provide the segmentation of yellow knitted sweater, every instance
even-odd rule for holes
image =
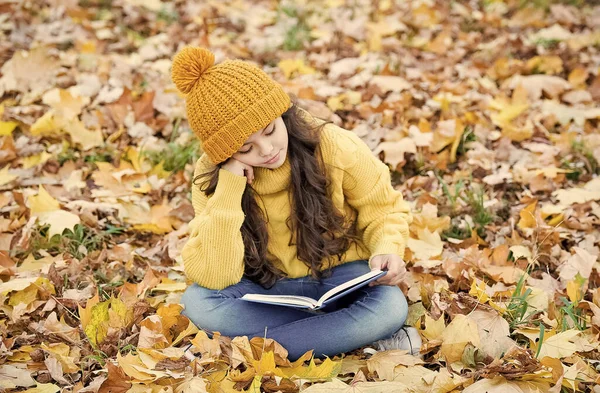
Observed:
[[[396,254],[403,257],[409,234],[409,225],[413,219],[408,205],[401,193],[392,187],[388,167],[372,154],[371,150],[355,133],[332,124],[327,124],[323,129],[321,140],[321,150],[332,184],[328,190],[336,208],[343,212],[347,220],[358,220],[357,225],[362,241],[351,245],[339,262],[336,256],[330,259],[331,266],[357,260],[368,259],[380,254]],[[192,186],[192,201],[196,216],[189,223],[189,238],[182,250],[184,269],[188,278],[206,288],[221,289],[239,282],[244,272],[244,247],[241,230],[245,215],[241,207],[241,200],[246,184],[246,178],[220,168],[216,191],[208,198],[196,184]],[[291,279],[310,275],[309,268],[301,261],[296,258],[296,246],[288,246],[292,234],[285,223],[290,214],[289,189],[291,168],[288,156],[281,167],[273,170],[260,167],[254,169],[255,178],[252,186],[261,197],[257,201],[268,219],[267,225],[269,238],[268,251],[279,260],[274,265],[287,273]],[[213,165],[204,153],[197,161],[194,177],[210,169]]]

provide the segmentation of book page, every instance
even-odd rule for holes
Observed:
[[[315,306],[317,302],[316,300],[309,297],[288,295],[274,295],[252,294],[245,294],[241,299],[248,300],[255,300],[260,302],[262,301],[275,304],[288,304],[304,306],[311,308]]]
[[[373,270],[371,271],[344,283],[337,286],[333,288],[327,292],[321,297],[317,303],[317,306],[321,306],[326,300],[340,292],[344,291],[344,290],[362,282],[381,273],[381,270]]]

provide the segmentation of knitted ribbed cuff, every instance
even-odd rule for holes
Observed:
[[[240,176],[221,168],[219,171],[219,177],[215,192],[207,204],[210,203],[212,209],[229,210],[237,210],[241,209],[241,201],[246,185],[248,179],[244,176]]]

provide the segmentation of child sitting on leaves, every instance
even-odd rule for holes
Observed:
[[[226,336],[266,336],[285,346],[292,362],[312,348],[316,357],[331,356],[371,344],[378,349],[406,349],[418,354],[421,340],[415,328],[403,328],[408,309],[405,297],[397,285],[406,271],[403,256],[412,217],[409,206],[392,186],[388,167],[372,154],[368,146],[352,132],[313,117],[290,99],[281,86],[259,68],[243,60],[228,60],[216,65],[213,53],[206,49],[188,46],[175,55],[171,78],[185,97],[189,124],[202,143],[203,154],[196,163],[191,196],[196,217],[189,223],[189,238],[182,251],[185,273],[194,283],[183,293],[184,314],[197,326],[210,333],[217,331]],[[318,298],[333,287],[366,273],[372,269],[387,270],[387,274],[366,286],[332,302],[319,314],[300,309],[248,302],[239,299],[246,293],[307,296]]]

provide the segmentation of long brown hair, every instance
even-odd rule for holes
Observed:
[[[359,240],[355,219],[349,226],[342,214],[334,205],[327,191],[331,181],[327,174],[320,146],[321,131],[328,121],[315,126],[300,113],[296,98],[292,96],[292,106],[281,115],[288,132],[288,154],[291,167],[291,186],[290,201],[292,213],[285,223],[293,234],[288,246],[296,245],[297,258],[310,268],[311,276],[318,280],[325,276],[325,272],[330,266],[322,266],[325,259],[336,255],[340,259],[353,242]],[[255,198],[261,196],[247,183],[242,198],[242,206],[245,216],[241,229],[245,249],[244,260],[245,265],[244,276],[266,288],[272,287],[278,279],[285,276],[284,272],[274,266],[273,261],[276,257],[267,252],[268,234],[264,215]],[[199,178],[208,178],[201,185],[200,190],[209,196],[215,192],[220,167],[218,166],[193,178],[193,185]]]

